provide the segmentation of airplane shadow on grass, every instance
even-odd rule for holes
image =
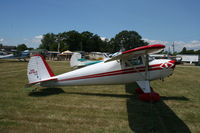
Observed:
[[[55,95],[63,93],[68,94],[73,94],[91,96],[111,97],[120,98],[126,98],[127,100],[126,105],[127,103],[127,108],[128,120],[130,129],[136,133],[191,133],[191,132],[185,123],[164,103],[165,100],[186,101],[190,100],[185,97],[171,97],[161,96],[161,100],[160,101],[155,103],[143,102],[139,100],[138,101],[138,96],[134,91],[134,94],[132,90],[134,89],[129,86],[125,86],[126,92],[130,94],[111,94],[99,93],[79,92],[66,92],[64,91],[60,88],[50,88],[42,89],[38,91],[34,91],[29,93],[29,96],[38,97],[44,96]]]
[[[191,133],[190,129],[187,126],[164,102],[166,100],[185,101],[190,100],[185,97],[171,97],[161,96],[161,100],[158,102],[153,103],[143,102],[139,100],[138,99],[138,95],[129,90],[134,88],[130,88],[130,85],[126,85],[125,88],[127,93],[131,93],[132,97],[128,99],[127,100],[127,108],[129,125],[130,129],[136,133]]]
[[[29,96],[38,97],[47,96],[51,95],[55,95],[63,93],[66,93],[60,88],[43,88],[45,89],[41,89],[36,91],[29,92]]]
[[[79,92],[64,92],[67,94],[73,94],[91,96],[111,97],[120,98],[126,98],[127,100],[127,106],[128,120],[130,129],[136,133],[191,133],[191,132],[185,123],[163,102],[167,100],[182,101],[186,101],[190,100],[185,97],[171,97],[161,96],[161,100],[159,102],[153,103],[145,102],[138,100],[138,96],[135,92],[130,94],[109,94],[99,93]],[[130,87],[125,86],[126,90]],[[133,88],[130,89],[133,90]]]

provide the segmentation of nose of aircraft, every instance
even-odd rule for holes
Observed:
[[[171,60],[168,62],[168,66],[172,68],[173,70],[175,68],[176,64],[176,60]]]
[[[176,61],[174,60],[168,60],[166,61],[159,66],[162,68],[168,68],[166,69],[170,68],[174,69],[176,65]]]

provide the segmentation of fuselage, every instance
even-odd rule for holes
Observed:
[[[43,86],[64,86],[83,85],[100,85],[119,84],[123,84],[130,83],[138,81],[147,80],[151,80],[162,79],[172,74],[175,66],[175,61],[170,60],[166,59],[161,59],[149,61],[148,65],[148,69],[146,68],[144,56],[140,56],[140,58],[123,61],[122,60],[116,61],[118,60],[107,62],[102,62],[95,64],[69,72],[59,75],[55,76],[56,79],[57,77],[57,81],[45,83],[45,82],[40,85]]]

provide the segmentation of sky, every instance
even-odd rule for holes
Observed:
[[[183,47],[196,50],[200,49],[200,0],[0,0],[0,42],[4,45],[16,45],[24,43],[29,47],[37,48],[41,42],[42,36],[47,33],[55,33],[55,34],[67,31],[74,30],[79,31],[77,32],[89,31],[102,37],[110,39],[123,30],[133,30],[139,33],[143,39],[151,44],[159,43],[164,44],[168,47],[170,47],[174,41],[175,47],[175,51],[181,51]]]

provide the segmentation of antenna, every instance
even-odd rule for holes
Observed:
[[[168,57],[170,53],[170,45],[168,48]]]
[[[174,40],[172,46],[173,53],[174,55],[175,49]]]
[[[125,41],[123,37],[122,40],[120,42],[120,50],[121,52],[125,51],[124,44]]]

